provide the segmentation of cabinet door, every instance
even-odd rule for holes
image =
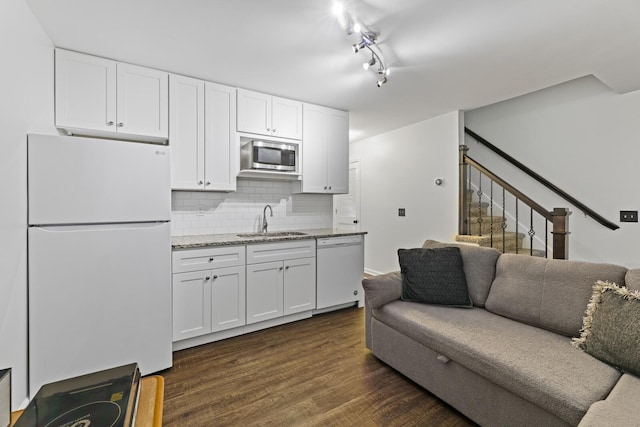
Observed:
[[[174,274],[173,279],[173,342],[205,334],[211,332],[211,270],[202,271]]]
[[[265,135],[271,135],[271,96],[269,95],[242,89],[237,89],[237,131]]]
[[[236,103],[235,88],[207,82],[205,86],[206,113],[205,122],[205,189],[212,190],[236,191],[236,177],[239,167],[238,158],[239,148],[236,144],[235,132],[236,112]]]
[[[170,75],[170,133],[169,137],[171,150],[171,189],[203,189],[205,177],[205,86],[203,81],[176,75]]]
[[[168,138],[168,73],[128,64],[117,63],[117,132],[126,134]]]
[[[211,322],[213,332],[220,331],[245,325],[246,320],[245,315],[245,266],[240,266],[212,270],[211,280],[211,313],[212,317]]]
[[[316,257],[311,258],[307,258],[284,261],[284,314],[286,315],[314,309],[316,305]]]
[[[283,261],[247,265],[246,288],[246,314],[247,318],[246,323],[250,324],[283,316]]]
[[[328,187],[327,178],[327,150],[325,134],[326,108],[308,104],[304,104],[304,109],[302,155],[303,160],[302,165],[303,176],[302,179],[302,192],[313,193],[325,193]]]
[[[327,172],[328,192],[335,194],[344,194],[348,193],[349,177],[349,145],[348,134],[349,128],[347,112],[336,110],[329,110],[326,116],[326,131],[327,157]]]
[[[116,132],[116,62],[105,59],[59,49],[55,53],[55,119],[57,128],[72,129],[76,128],[100,131]]]
[[[272,132],[273,136],[300,140],[302,137],[302,103],[297,101],[276,97],[272,97]]]

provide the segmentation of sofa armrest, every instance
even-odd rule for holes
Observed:
[[[367,278],[362,281],[362,285],[365,291],[365,303],[370,309],[374,309],[394,300],[400,299],[402,290],[402,277],[400,272],[393,272]]]
[[[371,332],[372,310],[378,308],[387,303],[401,298],[402,286],[402,277],[400,272],[392,272],[364,279],[362,283],[365,293],[365,344],[367,348],[372,349],[371,342]]]
[[[640,405],[637,404],[637,399],[640,394],[640,378],[630,374],[623,374],[606,399],[593,403],[579,424],[580,427],[621,426],[634,426],[636,427],[640,425]]]

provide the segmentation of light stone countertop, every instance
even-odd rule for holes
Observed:
[[[368,232],[328,228],[324,229],[294,230],[290,231],[304,233],[304,235],[270,236],[269,234],[255,237],[239,237],[238,234],[249,234],[246,233],[212,234],[203,235],[173,236],[171,239],[172,245],[172,249],[189,249],[218,246],[242,245],[260,243],[312,239],[356,235],[364,235]],[[279,232],[273,231],[274,234]]]

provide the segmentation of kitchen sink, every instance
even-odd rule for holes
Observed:
[[[257,232],[255,233],[245,233],[237,234],[238,237],[247,238],[263,238],[278,237],[301,236],[307,235],[307,233],[301,232],[289,231],[291,232],[273,232],[261,233]]]

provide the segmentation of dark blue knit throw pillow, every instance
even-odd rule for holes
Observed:
[[[463,268],[463,261],[458,247],[445,247],[429,249],[418,248],[408,249],[398,249],[398,254],[402,277],[402,300],[430,304],[435,304],[462,307],[472,307],[472,302],[469,295],[465,274]]]

